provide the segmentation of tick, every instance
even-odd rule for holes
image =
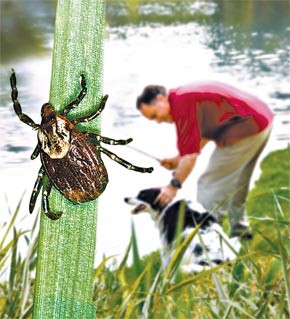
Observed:
[[[100,145],[100,142],[112,145],[125,145],[131,142],[131,138],[124,140],[117,140],[86,131],[81,131],[76,127],[79,123],[91,121],[101,114],[105,106],[108,96],[107,94],[102,98],[96,110],[91,114],[71,120],[66,117],[72,109],[78,106],[85,96],[87,92],[87,87],[84,75],[81,75],[81,90],[77,98],[67,105],[63,109],[60,113],[56,113],[54,107],[49,103],[43,104],[41,111],[41,124],[36,124],[29,116],[22,112],[21,106],[18,100],[18,94],[15,71],[12,70],[10,81],[12,91],[11,96],[15,112],[21,121],[38,131],[38,143],[31,156],[32,160],[40,155],[41,164],[30,200],[29,207],[30,214],[34,209],[36,200],[43,185],[43,180],[46,175],[48,178],[48,182],[44,187],[42,202],[43,210],[46,216],[53,220],[61,218],[62,212],[51,212],[49,202],[49,196],[53,186],[69,200],[75,204],[91,201],[99,197],[105,189],[108,182],[108,176],[106,168],[101,158],[101,153],[105,154],[118,163],[130,170],[144,173],[153,171],[153,167],[145,168],[136,166],[121,158]]]

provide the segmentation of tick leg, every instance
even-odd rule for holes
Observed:
[[[50,194],[52,187],[52,182],[49,180],[48,184],[47,184],[43,193],[42,204],[45,215],[49,218],[53,220],[57,220],[61,217],[62,213],[63,212],[59,212],[55,213],[50,211],[50,207],[48,198]]]
[[[38,176],[35,183],[32,194],[31,195],[29,206],[29,210],[30,214],[33,212],[36,202],[38,196],[41,188],[42,188],[43,184],[43,178],[45,174],[45,172],[43,167],[42,165],[38,173]]]
[[[23,113],[22,114],[22,109],[20,104],[17,98],[18,98],[18,92],[17,88],[16,75],[14,69],[12,69],[12,73],[10,77],[10,81],[11,89],[12,89],[11,96],[13,104],[14,110],[17,115],[21,121],[30,126],[34,129],[36,129],[39,127],[30,117]]]
[[[119,157],[115,154],[104,148],[100,146],[97,146],[97,149],[105,154],[113,160],[130,170],[133,170],[139,172],[146,173],[150,173],[154,170],[153,169],[152,167],[147,168],[141,167],[136,166],[123,159]]]
[[[112,145],[125,145],[133,141],[133,139],[131,138],[125,140],[119,139],[121,140],[117,140],[110,138],[106,137],[96,134],[87,132],[83,132],[86,136],[90,138],[99,142],[101,142]]]
[[[108,99],[108,95],[105,95],[101,100],[99,107],[96,111],[91,114],[87,116],[82,117],[72,120],[72,123],[75,125],[82,122],[88,122],[94,119],[98,116],[100,115],[104,108],[107,100]]]
[[[38,156],[40,152],[40,147],[38,143],[34,150],[31,156],[31,160],[33,160],[38,157]]]
[[[67,115],[71,109],[76,108],[74,107],[78,106],[85,96],[87,92],[87,90],[86,81],[84,76],[82,73],[81,78],[81,87],[82,87],[81,91],[76,99],[66,106],[60,114],[65,115]]]

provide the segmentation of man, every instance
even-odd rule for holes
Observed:
[[[231,236],[241,236],[247,239],[252,238],[245,211],[245,203],[251,176],[258,158],[265,146],[270,134],[273,114],[267,105],[256,97],[231,86],[217,82],[203,82],[180,87],[172,90],[167,93],[164,87],[156,85],[146,86],[137,100],[137,107],[146,118],[160,122],[174,123],[176,127],[178,155],[173,158],[166,158],[161,161],[161,165],[170,170],[175,170],[173,179],[162,190],[158,198],[160,204],[167,204],[171,202],[194,167],[197,158],[203,146],[210,140],[215,141],[216,147],[211,157],[207,168],[198,181],[197,199],[208,211],[212,211],[221,223],[224,212],[228,214]]]

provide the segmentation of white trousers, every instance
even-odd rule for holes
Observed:
[[[242,234],[249,225],[245,211],[245,203],[249,188],[250,181],[255,165],[269,138],[271,126],[259,133],[225,147],[216,147],[211,157],[207,168],[198,181],[197,200],[221,222],[224,214],[228,214],[231,236]]]

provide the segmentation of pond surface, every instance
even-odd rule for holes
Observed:
[[[151,123],[141,118],[135,107],[136,97],[146,84],[162,84],[169,88],[198,80],[213,79],[232,84],[255,94],[268,103],[276,115],[272,137],[266,151],[286,147],[290,137],[290,15],[290,2],[282,0],[253,1],[249,0],[221,1],[107,1],[107,19],[104,62],[104,92],[110,95],[102,120],[102,135],[120,138],[134,137],[132,145],[160,158],[174,156],[176,151],[174,128],[168,125]],[[13,112],[10,96],[9,78],[11,66],[17,71],[19,98],[25,112],[39,123],[41,105],[48,100],[50,80],[55,8],[55,1],[27,1],[1,1],[1,24],[0,159],[1,191],[0,195],[1,221],[7,219],[7,205],[14,209],[22,193],[26,190],[22,207],[22,215],[27,216],[21,224],[22,229],[31,225],[33,217],[27,215],[28,200],[38,171],[39,161],[29,161],[36,142],[36,134],[27,126],[20,122]],[[136,164],[155,167],[154,173],[147,176],[128,171],[109,160],[104,159],[109,172],[110,183],[99,204],[98,255],[122,254],[129,241],[131,219],[128,208],[123,202],[124,197],[135,194],[139,189],[154,186],[163,186],[170,178],[170,174],[152,160],[125,147],[118,146],[109,149]],[[141,254],[147,253],[158,247],[158,236],[148,216],[137,216],[133,218],[136,226]],[[202,156],[193,175],[185,185],[180,196],[195,201],[195,181],[202,170],[212,146],[208,146]]]

